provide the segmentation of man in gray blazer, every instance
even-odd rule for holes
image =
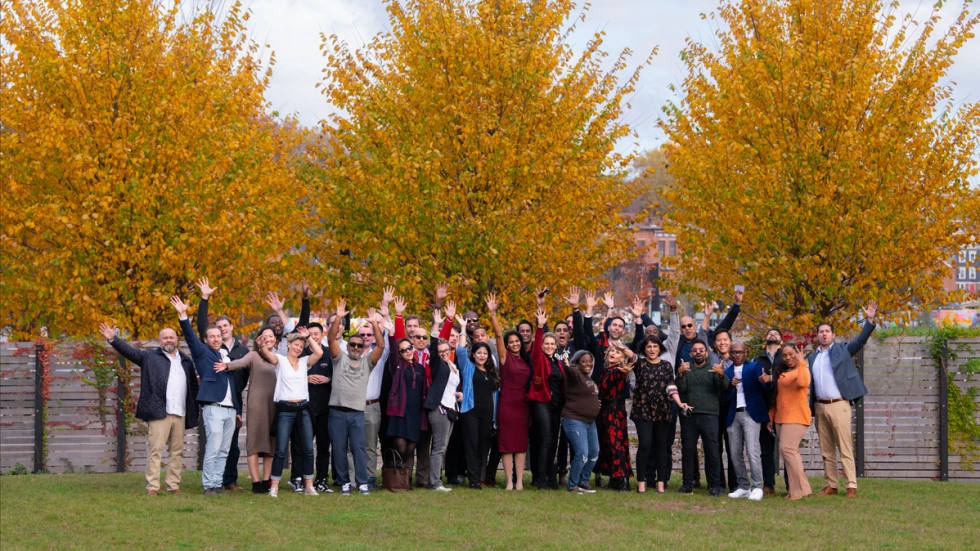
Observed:
[[[824,461],[826,485],[819,495],[826,496],[838,493],[837,452],[844,471],[847,498],[856,498],[857,480],[852,448],[851,425],[851,403],[866,395],[868,391],[855,365],[852,357],[863,348],[875,328],[874,320],[877,309],[876,303],[871,300],[863,310],[866,321],[860,334],[851,342],[835,343],[834,327],[829,323],[821,323],[817,330],[817,349],[807,358],[812,377],[810,398],[816,424],[821,452]]]

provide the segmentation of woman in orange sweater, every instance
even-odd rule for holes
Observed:
[[[795,344],[785,344],[782,349],[782,358],[774,370],[774,375],[776,380],[773,410],[771,416],[775,423],[779,441],[779,449],[786,466],[790,500],[797,500],[810,495],[812,491],[804,470],[799,448],[802,439],[809,427],[812,419],[808,401],[808,391],[811,381],[810,371]]]

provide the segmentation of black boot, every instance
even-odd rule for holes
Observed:
[[[267,493],[270,491],[271,487],[271,480],[265,480],[262,482],[263,488],[263,493]]]
[[[256,494],[259,494],[264,493],[264,483],[262,482],[252,482],[252,492]]]

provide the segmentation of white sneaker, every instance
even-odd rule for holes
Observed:
[[[366,484],[361,484],[358,488],[360,493],[363,495],[369,495],[370,493],[370,489],[368,485]]]
[[[741,489],[737,489],[737,490],[728,494],[728,497],[735,499],[748,497],[750,494],[750,490]]]
[[[433,489],[436,491],[447,493],[452,491],[452,489],[448,487],[444,486],[440,486]]]
[[[278,487],[271,487],[269,491],[269,496],[273,498],[277,498],[278,496]]]
[[[756,501],[761,501],[763,498],[763,490],[760,488],[752,489],[748,497],[749,500]]]
[[[312,487],[306,487],[304,490],[304,495],[309,496],[317,496],[320,494]]]

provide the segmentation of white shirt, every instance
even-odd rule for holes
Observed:
[[[167,354],[170,362],[166,394],[166,413],[182,417],[186,415],[187,379],[183,369],[179,353],[175,352],[173,355]]]
[[[279,360],[276,366],[276,384],[274,394],[274,401],[300,401],[309,399],[308,386],[308,355],[298,359],[298,369],[293,369],[287,356],[277,354]]]
[[[382,380],[384,369],[376,369],[371,371],[368,382],[366,398],[366,401],[376,400],[380,398]],[[390,346],[386,346],[382,353],[382,355],[376,365],[381,366],[385,366],[390,350]],[[388,343],[388,333],[384,332],[383,336],[384,342]]]
[[[812,375],[813,383],[817,399],[824,400],[837,399],[841,398],[829,357],[829,352],[834,343],[822,350],[818,348],[813,354],[816,354],[813,365]]]
[[[744,386],[741,382],[736,386],[737,394],[737,401],[736,408],[743,408],[746,406],[744,392]],[[744,364],[742,365],[733,365],[734,377],[740,379],[741,381]]]
[[[218,402],[218,406],[219,405],[230,407],[234,407],[234,404],[232,396],[232,392],[231,381],[229,380],[227,387],[225,396],[222,401]],[[228,351],[223,347],[219,349],[222,360],[222,362],[226,363],[231,361],[228,355]]]
[[[445,409],[456,410],[456,400],[455,393],[460,381],[460,377],[458,369],[455,369],[455,366],[451,366],[450,370],[450,374],[442,397],[440,403]]]

